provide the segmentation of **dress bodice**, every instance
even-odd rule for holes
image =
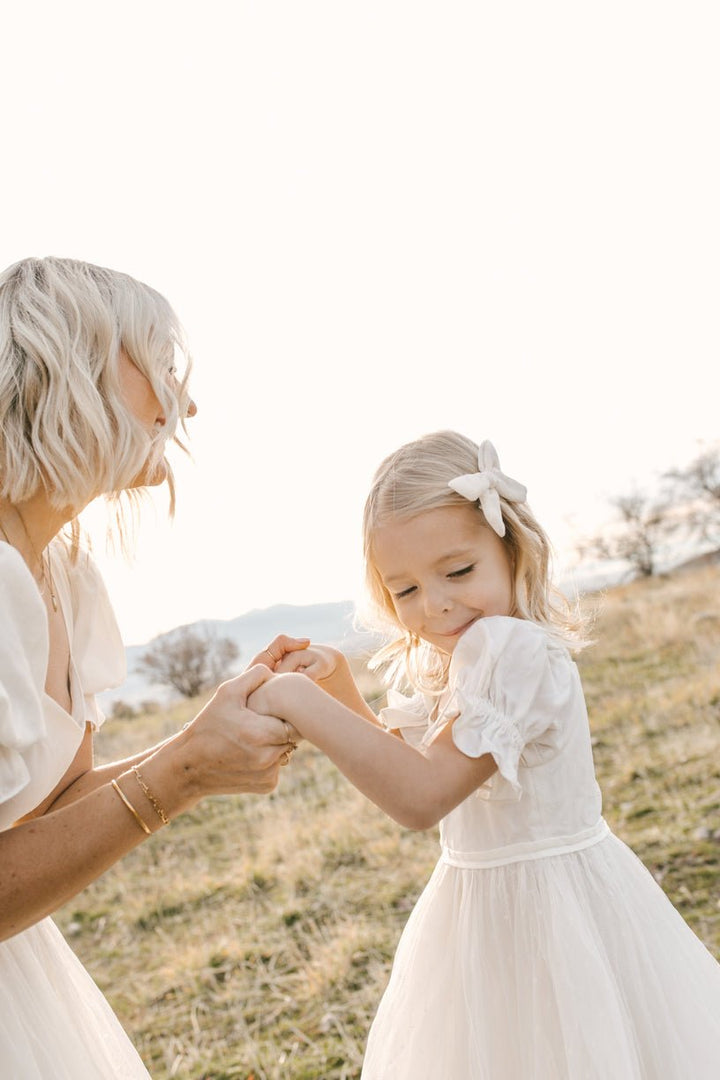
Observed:
[[[477,621],[458,642],[450,664],[447,690],[436,705],[437,720],[429,721],[435,702],[422,693],[406,699],[391,691],[381,719],[388,728],[399,729],[407,741],[419,747],[427,746],[446,723],[453,723],[453,740],[460,751],[473,757],[492,754],[498,767],[494,774],[440,822],[440,835],[444,858],[458,865],[486,865],[528,857],[529,852],[561,846],[580,846],[602,828],[600,791],[595,778],[586,706],[577,668],[565,647],[545,629],[527,621],[505,617],[490,617]]]
[[[79,748],[87,723],[97,729],[104,719],[96,704],[95,693],[121,683],[125,672],[125,659],[120,633],[102,580],[88,553],[81,553],[73,563],[63,542],[56,539],[51,546],[52,572],[58,600],[64,618],[70,652],[70,678],[71,712],[67,712],[44,692],[48,660],[48,635],[46,611],[35,582],[18,552],[6,543],[0,543],[0,739],[0,829],[7,828],[38,805],[52,791],[67,770]]]

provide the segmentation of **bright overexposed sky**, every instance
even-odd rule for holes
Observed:
[[[689,459],[718,434],[720,245],[718,5],[694,0],[577,2],[268,0],[227,2],[32,0],[3,14],[1,265],[29,255],[69,255],[125,270],[167,295],[186,327],[195,361],[193,388],[200,412],[191,423],[193,463],[178,461],[178,512],[172,527],[149,506],[132,569],[104,555],[101,528],[94,544],[128,644],[198,618],[230,618],[256,607],[350,599],[358,591],[361,507],[374,468],[396,445],[445,426],[496,443],[504,470],[529,486],[529,501],[562,553],[572,547],[573,530],[607,516],[605,499]]]

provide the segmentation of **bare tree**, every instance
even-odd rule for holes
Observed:
[[[617,512],[617,518],[600,533],[579,545],[581,557],[591,556],[609,560],[620,560],[628,563],[638,576],[651,576],[656,572],[658,556],[675,528],[670,501],[664,498],[654,497],[639,491],[633,491],[608,500]]]
[[[152,677],[153,681],[170,686],[184,697],[191,698],[208,689],[215,687],[232,673],[232,668],[240,653],[238,646],[228,637],[219,637],[210,631],[200,632],[188,627],[183,627],[156,640],[139,659],[136,670]]]
[[[701,540],[717,544],[720,539],[720,443],[705,447],[685,468],[673,469],[664,476],[672,484],[675,499],[686,506],[685,523],[690,532]]]

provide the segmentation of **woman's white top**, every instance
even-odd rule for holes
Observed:
[[[73,565],[63,542],[53,541],[50,550],[55,591],[62,610],[70,648],[70,714],[45,693],[48,647],[47,613],[36,584],[20,555],[8,543],[0,543],[0,830],[6,830],[45,799],[63,777],[79,748],[88,723],[95,729],[104,721],[92,694],[119,684],[125,675],[124,649],[106,591],[92,560],[82,552]],[[0,1075],[16,1080],[110,1080],[151,1080],[148,1072],[102,994],[49,917],[0,942]]]
[[[49,546],[53,580],[65,622],[70,652],[70,694],[73,708],[70,714],[44,692],[48,655],[47,613],[36,583],[19,553],[9,544],[0,542],[0,829],[5,829],[37,806],[52,791],[67,770],[79,748],[88,722],[96,730],[104,720],[93,695],[121,683],[125,675],[125,654],[117,623],[102,579],[90,556],[82,551],[74,565],[63,542],[56,540]]]

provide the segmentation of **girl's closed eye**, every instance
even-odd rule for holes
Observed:
[[[464,576],[472,572],[475,568],[475,564],[471,564],[455,571],[448,573],[448,578],[459,578]]]

